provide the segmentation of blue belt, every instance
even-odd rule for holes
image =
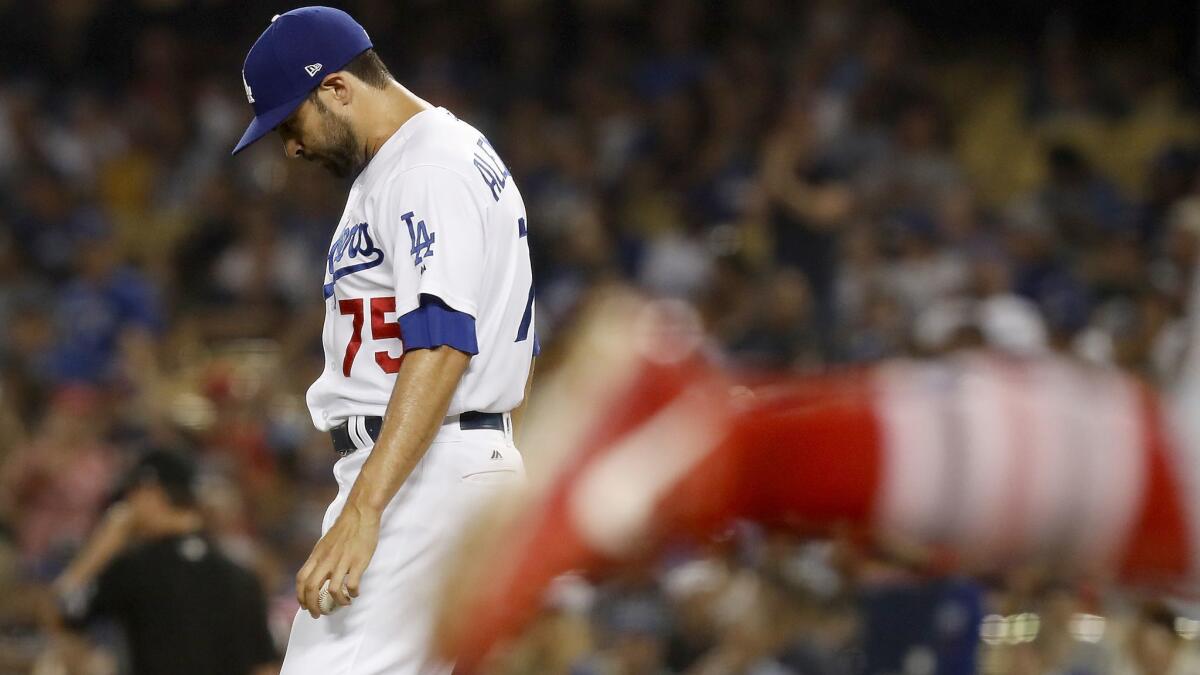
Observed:
[[[461,430],[479,430],[484,429],[504,431],[504,418],[502,413],[491,413],[472,411],[461,413],[458,423]],[[347,421],[330,430],[333,447],[338,454],[344,456],[353,452],[359,448],[350,435],[349,427]],[[382,425],[382,416],[365,416],[363,420],[365,429],[370,438],[371,442],[377,441]]]

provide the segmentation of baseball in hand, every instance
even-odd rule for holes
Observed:
[[[339,606],[334,599],[329,589],[330,581],[326,580],[321,589],[319,595],[319,599],[318,603],[320,612],[323,616],[333,613]]]

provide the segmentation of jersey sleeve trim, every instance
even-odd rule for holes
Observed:
[[[403,349],[405,353],[417,349],[431,349],[445,345],[469,355],[479,354],[475,326],[475,320],[471,315],[452,309],[436,296],[428,294],[421,294],[419,307],[399,317],[399,321],[403,338]]]

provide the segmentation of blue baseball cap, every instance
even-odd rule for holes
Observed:
[[[268,133],[284,121],[320,83],[324,75],[341,69],[373,45],[364,28],[345,12],[334,8],[314,6],[300,8],[276,16],[251,48],[245,60],[242,75],[246,95],[253,108],[255,116],[232,152],[236,154]]]

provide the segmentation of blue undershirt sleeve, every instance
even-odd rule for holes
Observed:
[[[475,328],[475,318],[468,314],[452,309],[436,296],[427,294],[421,294],[418,308],[399,317],[404,353],[416,349],[431,349],[444,345],[470,355],[479,354]]]

